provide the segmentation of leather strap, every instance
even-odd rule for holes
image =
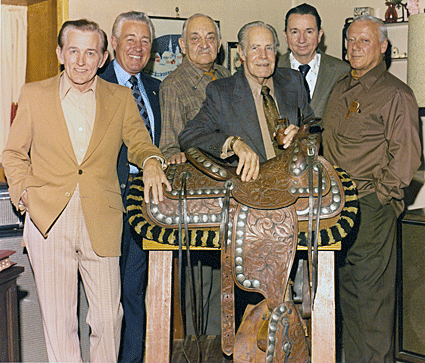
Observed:
[[[182,292],[183,283],[182,278],[183,269],[182,264],[182,247],[183,243],[182,232],[182,224],[184,225],[185,233],[186,251],[188,268],[188,272],[190,291],[192,322],[195,334],[195,338],[197,346],[197,363],[200,363],[202,359],[199,338],[200,336],[198,331],[197,316],[197,308],[196,303],[192,264],[191,264],[189,235],[188,224],[187,201],[187,192],[186,185],[187,173],[182,173],[181,178],[181,188],[179,194],[179,279],[179,295],[181,314],[183,317],[185,309],[183,305]],[[187,361],[190,362],[183,345],[183,353]]]
[[[222,349],[223,353],[229,356],[233,354],[233,350],[235,337],[235,325],[234,284],[232,274],[232,264],[231,249],[228,245],[229,204],[231,183],[226,183],[226,191],[223,203],[223,208],[222,219],[220,227],[221,255],[221,317],[222,339]]]

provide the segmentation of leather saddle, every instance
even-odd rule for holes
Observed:
[[[222,249],[221,265],[222,285],[222,350],[226,355],[234,354],[234,362],[262,362],[266,361],[285,362],[289,357],[294,361],[309,361],[308,343],[300,314],[293,301],[287,298],[288,281],[300,235],[307,235],[312,215],[316,215],[316,230],[328,230],[339,221],[346,199],[340,175],[327,161],[318,155],[320,134],[311,134],[307,126],[301,127],[291,146],[276,157],[261,164],[259,177],[249,182],[242,182],[235,172],[236,168],[226,165],[195,148],[187,150],[187,164],[171,165],[167,170],[167,177],[173,187],[171,192],[165,191],[165,200],[159,204],[143,205],[143,213],[149,223],[159,226],[165,230],[178,229],[183,221],[188,225],[185,233],[180,227],[180,234],[191,238],[193,230],[214,233],[224,225],[225,230],[216,244],[220,244]],[[234,293],[234,283],[243,290],[261,293],[265,299],[245,315],[237,334],[235,330]],[[181,214],[182,195],[188,215]],[[207,238],[202,238],[196,244],[206,246]]]

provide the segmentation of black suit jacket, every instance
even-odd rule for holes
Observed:
[[[261,163],[267,159],[253,95],[243,70],[241,70],[232,76],[212,82],[207,86],[206,99],[200,111],[194,119],[188,122],[185,128],[179,136],[179,141],[183,150],[193,147],[198,147],[219,158],[225,141],[231,136],[240,136],[259,156]],[[289,118],[291,124],[298,125],[298,108],[302,110],[303,120],[315,115],[308,103],[307,96],[300,73],[294,70],[281,68],[277,69],[273,77],[275,98],[281,115]]]
[[[141,72],[141,79],[148,97],[154,116],[154,125],[155,133],[154,137],[156,146],[159,146],[159,142],[161,131],[161,118],[159,100],[159,91],[160,81]],[[127,156],[127,147],[123,144],[118,157],[117,168],[119,181],[123,198],[126,196],[128,187],[129,167]],[[110,62],[103,72],[99,74],[101,78],[109,82],[118,84],[118,82],[113,65],[113,62]]]

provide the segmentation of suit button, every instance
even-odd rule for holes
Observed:
[[[125,189],[126,185],[126,184],[123,183],[119,186],[123,189]]]
[[[68,192],[66,192],[65,195],[66,197],[70,197],[72,195]]]
[[[83,174],[83,172],[84,171],[80,170],[78,172],[79,175]]]

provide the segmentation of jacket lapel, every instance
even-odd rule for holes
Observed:
[[[106,86],[105,81],[99,78],[98,77],[97,83],[98,81],[96,92],[96,112],[94,125],[90,142],[82,163],[83,163],[87,160],[97,147],[103,138],[107,129],[113,118],[119,105],[119,101],[111,92]]]
[[[72,159],[77,162],[76,158],[69,134],[60,99],[60,79],[63,72],[62,73],[53,78],[50,83],[46,84],[44,89],[43,96],[39,98],[38,103],[46,116],[46,121],[50,124],[62,146]]]
[[[314,92],[312,97],[311,106],[314,109],[328,93],[328,89],[331,84],[329,81],[329,79],[333,78],[334,74],[333,66],[331,66],[328,62],[324,61],[325,55],[318,50],[321,55],[321,59],[320,63],[319,72],[317,78]]]
[[[235,118],[239,121],[246,134],[244,137],[250,138],[254,151],[265,159],[267,159],[266,156],[260,127],[254,100],[248,81],[247,81],[243,70],[242,70],[236,74],[236,79],[235,88],[233,94],[234,101],[232,103],[236,115],[240,116]],[[257,141],[260,136],[261,142]]]

